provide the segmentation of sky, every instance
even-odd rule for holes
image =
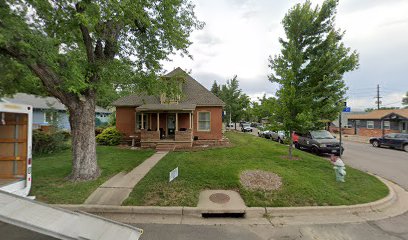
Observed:
[[[192,77],[209,89],[215,79],[219,84],[223,84],[237,74],[241,90],[255,100],[264,95],[273,96],[278,86],[268,81],[268,75],[272,72],[268,66],[268,58],[280,53],[279,37],[285,37],[281,21],[289,9],[296,4],[305,1],[298,0],[192,0],[196,7],[195,11],[198,19],[206,23],[204,29],[193,32],[189,39],[194,43],[188,49],[193,59],[176,55],[171,57],[172,61],[163,64],[165,70],[170,71],[177,67],[191,72]],[[382,106],[387,107],[395,106],[400,108],[402,98],[408,90],[408,14],[408,0],[340,0],[337,10],[336,21],[336,27],[346,31],[343,41],[346,46],[359,53],[360,61],[358,70],[344,74],[344,79],[349,89],[347,93],[347,103],[353,111],[357,111],[376,107],[377,84],[379,85]],[[312,3],[321,5],[322,0],[312,0]]]

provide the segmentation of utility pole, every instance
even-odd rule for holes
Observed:
[[[380,87],[378,83],[377,86],[377,97],[376,95],[377,101],[376,100],[377,106],[377,110],[381,109],[380,108],[380,104],[381,104],[380,98],[383,98],[381,97],[380,96]]]

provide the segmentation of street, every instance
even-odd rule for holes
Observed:
[[[342,159],[346,164],[358,169],[376,174],[396,183],[408,191],[408,153],[400,150],[384,148],[376,148],[368,144],[345,141],[344,143],[345,151]]]

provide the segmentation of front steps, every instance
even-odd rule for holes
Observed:
[[[174,143],[157,143],[156,147],[156,151],[159,152],[165,152],[174,151],[176,146]]]

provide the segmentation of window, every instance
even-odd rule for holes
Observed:
[[[367,129],[374,129],[374,121],[367,121]]]
[[[55,112],[44,112],[44,122],[49,123],[53,123],[53,121],[57,120],[57,113]]]
[[[201,131],[210,131],[210,112],[199,112],[198,115],[198,130]]]
[[[142,125],[142,113],[136,113],[136,130],[141,129]],[[143,114],[143,127],[144,129],[148,129],[148,123],[147,118],[148,120],[148,116],[147,114]]]
[[[390,128],[390,121],[384,121],[383,124],[383,126],[385,130],[389,130]]]

